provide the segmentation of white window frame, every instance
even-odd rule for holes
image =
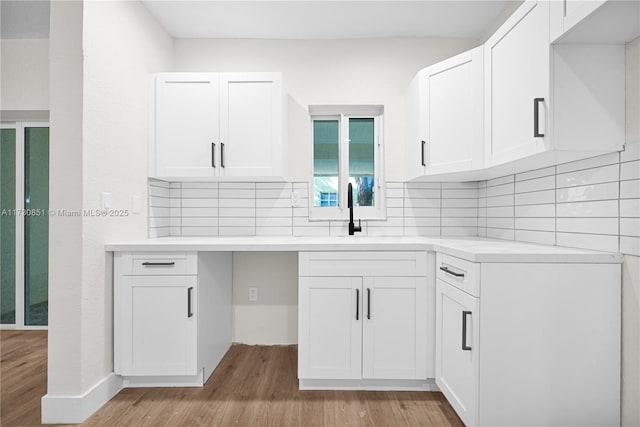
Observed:
[[[311,174],[309,182],[309,221],[348,220],[347,195],[349,157],[348,123],[350,118],[374,118],[374,141],[375,146],[374,159],[374,186],[375,190],[374,207],[364,207],[354,206],[354,220],[386,220],[386,182],[384,178],[383,106],[309,106],[310,117],[311,165]],[[314,182],[313,133],[313,124],[314,120],[339,120],[339,129],[338,160],[339,164],[338,191],[338,207],[324,207],[314,206],[314,197],[315,193]]]
[[[0,330],[48,330],[48,325],[25,325],[25,299],[24,295],[25,289],[25,256],[24,252],[25,246],[25,238],[24,234],[25,218],[23,215],[16,215],[15,246],[16,253],[15,262],[15,324],[0,324]],[[46,120],[35,120],[23,121],[18,120],[14,121],[4,121],[0,122],[0,128],[5,129],[16,129],[16,196],[15,209],[20,210],[25,209],[24,199],[25,181],[24,157],[25,143],[25,129],[32,127],[46,127],[50,128],[50,123]]]

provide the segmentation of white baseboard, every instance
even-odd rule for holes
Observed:
[[[391,380],[371,379],[349,380],[319,379],[299,379],[299,390],[359,390],[382,391],[439,391],[434,379],[420,380]]]
[[[53,396],[48,394],[42,397],[41,402],[41,422],[44,424],[55,424],[82,423],[123,388],[123,378],[111,373],[82,395],[76,396]]]

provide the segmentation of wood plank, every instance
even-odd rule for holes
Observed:
[[[441,393],[421,392],[323,391],[299,391],[297,379],[297,346],[259,346],[233,345],[203,388],[148,388],[124,389],[86,421],[82,426],[246,426],[459,426],[463,425]],[[1,400],[0,426],[40,426],[40,399],[46,392],[46,365],[47,331],[2,331]]]

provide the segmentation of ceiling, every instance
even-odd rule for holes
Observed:
[[[414,1],[394,0],[379,1],[357,0],[326,1],[318,0],[295,0],[283,1],[261,0],[254,1],[238,0],[142,0],[147,8],[174,38],[254,38],[277,39],[330,39],[398,37],[441,37],[480,38],[490,29],[494,28],[503,11],[519,1],[505,0],[427,0]],[[2,38],[47,38],[49,34],[49,22],[50,4],[48,0],[0,0],[0,34]]]
[[[174,38],[257,38],[280,39],[330,39],[398,37],[443,37],[480,38],[512,1],[486,0],[462,1],[455,0],[442,1],[405,1],[401,0],[385,1],[329,1],[309,0],[287,1],[238,1],[143,0],[144,4]]]

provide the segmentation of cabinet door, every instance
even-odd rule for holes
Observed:
[[[436,281],[436,383],[466,425],[477,425],[478,394],[479,362],[479,321],[478,299],[440,280]]]
[[[554,42],[563,35],[605,3],[608,0],[562,0],[550,2],[550,40]]]
[[[302,379],[361,379],[362,303],[362,278],[334,277],[300,277],[299,294],[299,337],[298,360],[298,377]]]
[[[211,177],[215,175],[215,167],[220,160],[215,158],[214,144],[219,145],[219,74],[183,73],[168,73],[156,75],[155,100],[155,115],[153,125],[153,142],[150,151],[150,175],[157,177]]]
[[[197,375],[197,276],[123,276],[124,291],[118,299],[121,309],[118,313],[125,319],[115,339],[119,342],[117,356],[120,360],[116,365],[116,374],[131,376],[152,376]]]
[[[220,99],[221,125],[221,175],[229,177],[265,177],[282,175],[283,169],[283,128],[282,123],[283,97],[281,75],[277,73],[222,73],[221,78],[221,95]]]
[[[464,171],[482,167],[483,145],[483,46],[461,54],[425,69],[421,77],[427,80],[423,85],[426,111],[425,117],[424,156],[423,161],[426,166],[427,174]]]
[[[544,150],[548,137],[545,127],[547,121],[549,100],[549,59],[550,55],[549,38],[549,4],[545,1],[529,1],[525,2],[485,44],[485,165],[490,166],[525,157]],[[538,111],[537,123],[534,116],[536,107]],[[544,101],[535,102],[536,98]],[[541,134],[545,137],[536,136]]]
[[[426,379],[427,357],[427,314],[426,277],[364,277],[363,284],[363,378],[382,379]]]

